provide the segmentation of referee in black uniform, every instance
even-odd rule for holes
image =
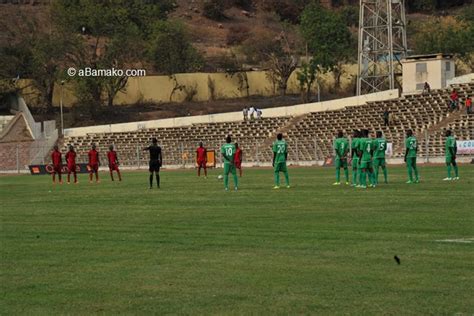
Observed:
[[[152,145],[149,146],[143,149],[145,151],[149,151],[150,153],[149,169],[150,173],[149,180],[150,185],[150,189],[152,189],[153,183],[153,173],[157,174],[156,175],[157,188],[160,188],[160,178],[159,174],[160,168],[162,165],[162,152],[161,147],[157,145],[158,141],[157,138],[152,138]]]

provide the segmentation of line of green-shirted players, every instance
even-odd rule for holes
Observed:
[[[349,148],[349,140],[344,136],[342,131],[339,131],[337,137],[334,142],[336,174],[336,181],[333,185],[340,185],[340,169],[343,167],[347,186],[349,183],[348,158],[349,151],[351,151],[352,163],[352,185],[359,188],[375,187],[378,183],[378,175],[381,167],[384,177],[384,182],[388,184],[388,177],[385,158],[387,146],[387,142],[381,131],[377,131],[375,139],[369,137],[369,131],[365,129],[363,131],[355,130],[352,139],[351,145]],[[284,172],[286,187],[290,188],[289,176],[287,167],[288,149],[288,145],[280,132],[272,146],[274,175],[275,184],[274,189],[280,189],[280,172]],[[419,176],[416,163],[418,148],[418,142],[412,131],[408,130],[406,135],[405,146],[405,159],[409,180],[405,183],[419,183]],[[230,136],[227,136],[226,142],[221,149],[224,165],[224,187],[227,192],[229,189],[229,181],[228,176],[230,172],[233,176],[234,190],[238,190],[238,180],[234,160],[236,148],[232,141]],[[456,140],[449,129],[446,133],[446,141],[445,145],[446,153],[446,161],[448,177],[443,180],[459,180],[458,168],[456,162]],[[455,177],[451,177],[451,165],[454,167]]]
[[[349,139],[345,138],[342,131],[339,131],[337,137],[334,142],[336,174],[336,181],[333,185],[340,185],[340,169],[343,167],[347,186],[349,184],[348,163],[348,154],[351,149],[352,165],[352,185],[359,188],[375,187],[378,183],[378,177],[380,168],[382,169],[384,177],[384,182],[388,184],[388,178],[385,157],[387,146],[387,142],[381,131],[377,131],[375,139],[369,137],[369,131],[365,129],[360,131],[355,129],[349,150]],[[408,130],[406,135],[404,160],[408,171],[408,184],[415,183],[419,183],[419,176],[416,161],[418,149],[418,142],[412,131]],[[446,131],[445,152],[446,162],[448,177],[442,180],[458,180],[459,176],[456,158],[457,147],[455,138],[450,130]],[[455,173],[455,177],[451,177],[451,166],[453,166]]]

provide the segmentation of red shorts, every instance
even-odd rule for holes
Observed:
[[[60,165],[53,165],[54,174],[55,173],[61,173],[62,166]]]
[[[119,167],[117,163],[116,165],[115,163],[113,164],[109,164],[109,170],[112,171],[119,171]]]
[[[90,171],[91,172],[97,172],[99,167],[98,164],[92,164],[94,165],[89,165]]]
[[[208,162],[204,161],[199,161],[197,162],[198,166],[199,167],[206,168],[206,163]]]
[[[237,169],[241,169],[241,166],[242,162],[240,161],[235,161],[234,164]]]
[[[70,164],[72,165],[68,165],[68,168],[69,172],[76,172],[76,165],[74,164],[75,165]]]

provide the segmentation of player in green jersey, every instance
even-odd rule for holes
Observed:
[[[352,170],[352,186],[357,186],[358,184],[358,180],[360,176],[359,171],[359,162],[358,151],[358,147],[360,136],[360,131],[358,130],[354,130],[351,144]]]
[[[413,136],[413,132],[409,129],[407,132],[407,137],[405,141],[405,149],[406,149],[404,161],[406,162],[408,173],[409,179],[406,183],[410,184],[413,183],[419,183],[419,178],[416,163],[416,159],[417,155],[418,147],[417,139]],[[413,180],[413,171],[415,175],[415,180]]]
[[[275,183],[274,189],[280,189],[280,172],[283,172],[285,177],[286,183],[287,188],[290,188],[289,177],[286,163],[288,154],[288,147],[286,141],[283,140],[283,136],[280,132],[277,136],[277,140],[273,144],[272,148],[273,154],[273,162]]]
[[[384,178],[384,182],[388,184],[387,177],[387,172],[385,158],[385,154],[387,147],[387,142],[383,136],[382,132],[377,130],[376,135],[375,143],[374,162],[374,180],[375,184],[378,184],[378,176],[379,170],[381,167],[383,172]]]
[[[369,137],[369,130],[362,130],[362,137],[359,141],[359,154],[360,164],[359,168],[361,169],[360,176],[360,180],[359,188],[367,188],[367,176],[369,179],[369,187],[375,186],[373,179],[373,164],[372,160],[373,154],[375,147],[375,141]]]
[[[349,184],[349,179],[347,159],[347,155],[349,151],[349,143],[347,138],[345,138],[342,131],[339,131],[337,137],[334,142],[335,157],[336,177],[336,182],[332,185],[340,185],[340,168],[344,168],[344,172],[346,181],[346,184]]]
[[[458,180],[459,178],[458,167],[456,161],[457,146],[455,137],[452,134],[451,130],[447,130],[445,136],[446,134],[445,148],[445,152],[447,171],[448,177],[442,180],[448,181],[451,180]],[[455,177],[451,178],[451,165],[453,166],[455,173]]]
[[[234,184],[234,190],[238,191],[238,180],[235,166],[234,161],[236,150],[235,145],[233,144],[230,136],[226,136],[226,144],[222,145],[221,152],[223,158],[224,166],[224,182],[225,190],[228,191],[229,189],[228,183],[229,181],[228,177],[229,173],[232,173]]]

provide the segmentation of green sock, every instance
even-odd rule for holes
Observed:
[[[233,174],[234,187],[237,188],[238,186],[238,178],[236,173]]]
[[[287,171],[285,172],[284,173],[286,184],[288,187],[290,184],[289,179],[289,175]]]
[[[275,186],[279,186],[280,181],[280,177],[279,172],[275,172]]]
[[[413,167],[415,175],[415,180],[418,181],[419,179],[418,173],[416,165]]]
[[[411,181],[413,181],[413,175],[412,168],[410,167],[408,167],[408,173],[410,182]]]
[[[357,169],[353,169],[352,174],[352,180],[353,184],[357,184],[358,183],[357,178]]]
[[[336,182],[340,182],[340,168],[336,168]]]
[[[458,167],[456,164],[454,167],[455,172],[455,176],[458,177],[459,177],[458,168]]]
[[[451,166],[449,163],[447,166],[447,170],[448,178],[451,178]]]
[[[225,188],[228,188],[228,180],[229,182],[228,174],[225,174],[224,177],[224,182]]]
[[[384,178],[384,180],[387,184],[388,180],[388,177],[387,168],[385,167],[381,170],[383,170]]]
[[[348,168],[346,168],[344,169],[344,173],[346,181],[347,182],[349,182],[349,173]]]
[[[377,184],[378,184],[378,178],[379,172],[379,168],[377,167],[374,172],[374,183]]]
[[[362,186],[366,186],[367,184],[366,171],[361,171],[361,181],[360,181]]]

